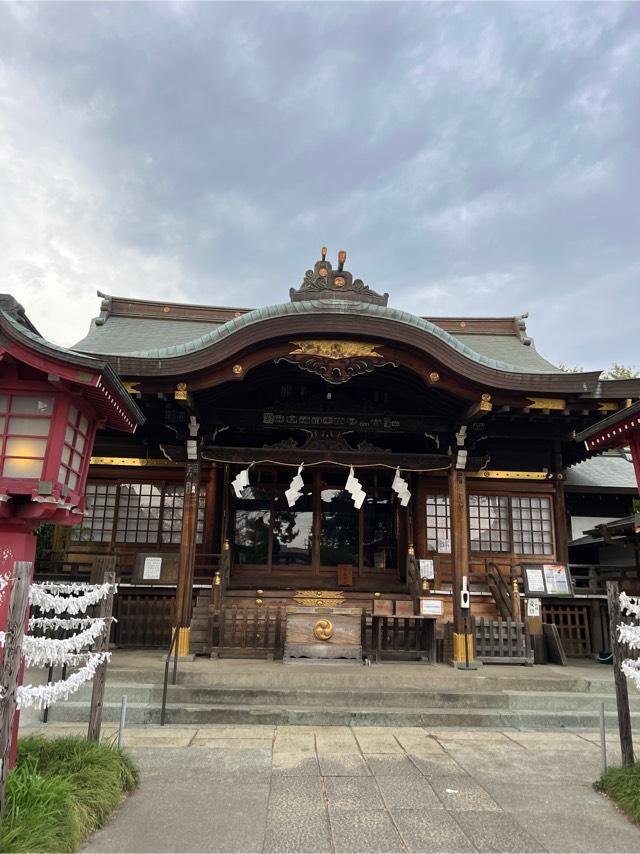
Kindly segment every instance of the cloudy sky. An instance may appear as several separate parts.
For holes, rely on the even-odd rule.
[[[0,289],[16,295],[43,334],[64,345],[80,339],[98,310],[97,289],[117,295],[253,307],[286,300],[324,245],[349,251],[348,268],[373,288],[390,293],[390,305],[429,315],[500,315],[530,312],[528,328],[546,357],[593,369],[618,361],[640,367],[638,320],[640,312],[640,4],[448,3],[21,3],[0,3]]]

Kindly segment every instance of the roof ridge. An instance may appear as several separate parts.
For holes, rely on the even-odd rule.
[[[325,310],[331,313],[358,313],[389,318],[422,330],[439,338],[450,347],[471,360],[491,368],[512,373],[524,373],[517,365],[489,357],[475,350],[446,330],[429,320],[403,310],[375,304],[346,302],[341,300],[324,299],[276,304],[245,313],[217,326],[205,334],[186,343],[140,351],[133,351],[119,355],[131,358],[169,358],[182,355],[202,349],[228,336],[240,328],[275,317],[303,313],[310,310]],[[557,369],[547,373],[559,373]]]

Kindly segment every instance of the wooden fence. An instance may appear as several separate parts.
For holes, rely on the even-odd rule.
[[[367,653],[376,661],[383,659],[428,661],[435,664],[436,656],[436,638],[435,619],[421,616],[391,616],[377,615],[372,618],[370,641],[365,646]],[[365,626],[364,634],[368,641],[368,633]]]
[[[499,619],[497,620],[473,619],[472,626],[475,648],[475,658],[484,663],[533,664],[534,660],[532,644],[527,625],[523,622]]]
[[[590,607],[587,603],[583,605],[567,602],[555,603],[542,602],[542,617],[544,623],[552,623],[556,626],[565,654],[570,657],[590,657],[593,653],[590,628]]]
[[[217,637],[217,645],[214,649],[214,653],[222,657],[229,656],[266,657],[266,658],[281,657],[283,653],[286,621],[286,611],[283,605],[274,605],[246,607],[231,605],[224,606],[218,614]]]

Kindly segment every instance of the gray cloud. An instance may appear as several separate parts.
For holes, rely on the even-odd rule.
[[[18,3],[0,5],[0,244],[7,287],[21,299],[44,333],[66,344],[78,339],[97,308],[94,289],[153,298],[254,306],[283,300],[324,244],[349,250],[349,267],[373,287],[390,292],[392,305],[427,314],[501,315],[530,310],[529,329],[547,358],[598,368],[615,360],[640,365],[635,326],[639,307],[638,290],[640,7],[636,4],[243,3],[239,4]]]

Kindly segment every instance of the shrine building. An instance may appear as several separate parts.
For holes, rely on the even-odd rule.
[[[101,312],[72,351],[104,361],[117,374],[146,420],[132,435],[105,429],[96,437],[87,486],[88,509],[80,526],[56,531],[38,573],[79,579],[91,574],[99,557],[114,556],[119,582],[114,643],[127,647],[165,647],[178,626],[181,652],[283,655],[286,615],[295,607],[360,609],[365,638],[374,617],[434,617],[438,656],[447,660],[474,659],[474,622],[526,619],[526,597],[541,601],[542,620],[556,624],[561,639],[576,631],[602,634],[600,604],[569,577],[565,488],[566,469],[592,455],[574,436],[640,396],[640,380],[601,380],[601,371],[569,374],[544,359],[527,333],[524,317],[424,317],[394,308],[392,297],[368,286],[345,269],[346,252],[332,265],[325,250],[284,302],[255,309],[156,302],[102,294]],[[412,641],[396,620],[396,646],[419,644],[417,623]],[[14,334],[34,335],[13,317]]]

